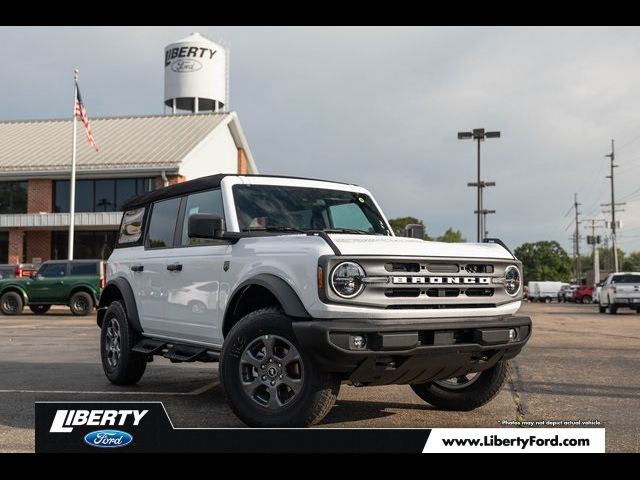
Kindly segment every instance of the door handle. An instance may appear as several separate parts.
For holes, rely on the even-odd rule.
[[[167,270],[172,271],[182,271],[182,264],[176,263],[172,264],[167,265]]]
[[[144,270],[144,266],[142,265],[133,265],[130,267],[131,271],[136,272],[141,272]]]

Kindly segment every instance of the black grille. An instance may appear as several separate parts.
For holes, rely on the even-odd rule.
[[[468,308],[496,308],[496,304],[471,304],[457,303],[455,304],[440,304],[418,305],[390,305],[385,308],[388,309],[393,310],[412,309],[445,309]]]
[[[420,272],[420,265],[417,263],[405,263],[395,262],[393,263],[389,263],[385,264],[385,270],[393,272]]]
[[[484,289],[480,288],[478,289],[469,289],[465,291],[466,296],[471,297],[490,297],[494,295],[494,289],[488,289],[490,288]]]
[[[459,272],[459,268],[457,264],[448,264],[432,263],[427,265],[428,271],[435,273],[455,273]]]
[[[493,273],[494,269],[493,265],[487,264],[468,264],[464,267],[464,271],[466,271],[470,273],[482,274],[483,273]]]
[[[390,298],[407,297],[418,297],[420,294],[420,289],[389,289],[385,290],[385,296]]]
[[[459,295],[460,289],[456,288],[432,288],[424,291],[425,294],[430,297],[456,297]]]

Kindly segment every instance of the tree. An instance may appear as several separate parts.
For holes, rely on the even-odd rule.
[[[389,223],[392,228],[394,232],[397,236],[405,236],[405,229],[406,225],[411,224],[419,224],[424,225],[423,221],[414,217],[406,216],[408,217],[401,217],[393,219],[389,219]],[[425,228],[424,240],[432,240],[426,232],[426,226]]]
[[[623,263],[623,271],[640,271],[640,251],[629,253]]]
[[[515,250],[515,254],[518,259],[522,261],[523,265],[525,281],[533,280],[540,281],[569,281],[572,276],[572,263],[571,259],[557,241],[539,241],[532,243],[525,243]]]
[[[437,241],[451,243],[457,243],[466,242],[466,238],[463,238],[460,230],[455,230],[451,227],[446,230],[442,236],[437,237]]]

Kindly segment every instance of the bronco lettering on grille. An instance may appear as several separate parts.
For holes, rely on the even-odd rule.
[[[486,285],[491,283],[491,277],[473,277],[451,276],[447,277],[437,276],[433,276],[429,277],[425,276],[394,276],[392,279],[392,284],[463,284],[467,285],[472,284],[477,284]]]

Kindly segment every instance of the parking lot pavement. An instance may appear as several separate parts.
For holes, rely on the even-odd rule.
[[[599,314],[595,306],[566,304],[525,304],[521,311],[534,317],[533,337],[521,355],[513,363],[513,374],[509,386],[487,405],[472,412],[446,412],[436,410],[419,399],[407,385],[369,388],[342,387],[336,406],[324,420],[321,427],[494,427],[501,420],[600,420],[606,428],[607,449],[611,451],[640,451],[640,415],[637,408],[640,397],[640,354],[640,315],[622,309],[616,316]],[[111,386],[102,373],[97,346],[99,332],[93,316],[81,318],[69,316],[66,310],[57,308],[47,315],[38,316],[27,313],[18,317],[0,317],[0,451],[32,451],[34,447],[33,420],[34,402],[38,400],[151,400],[164,402],[175,427],[236,427],[243,426],[226,405],[223,392],[218,383],[216,364],[174,364],[159,358],[150,364],[141,382],[133,387]]]

